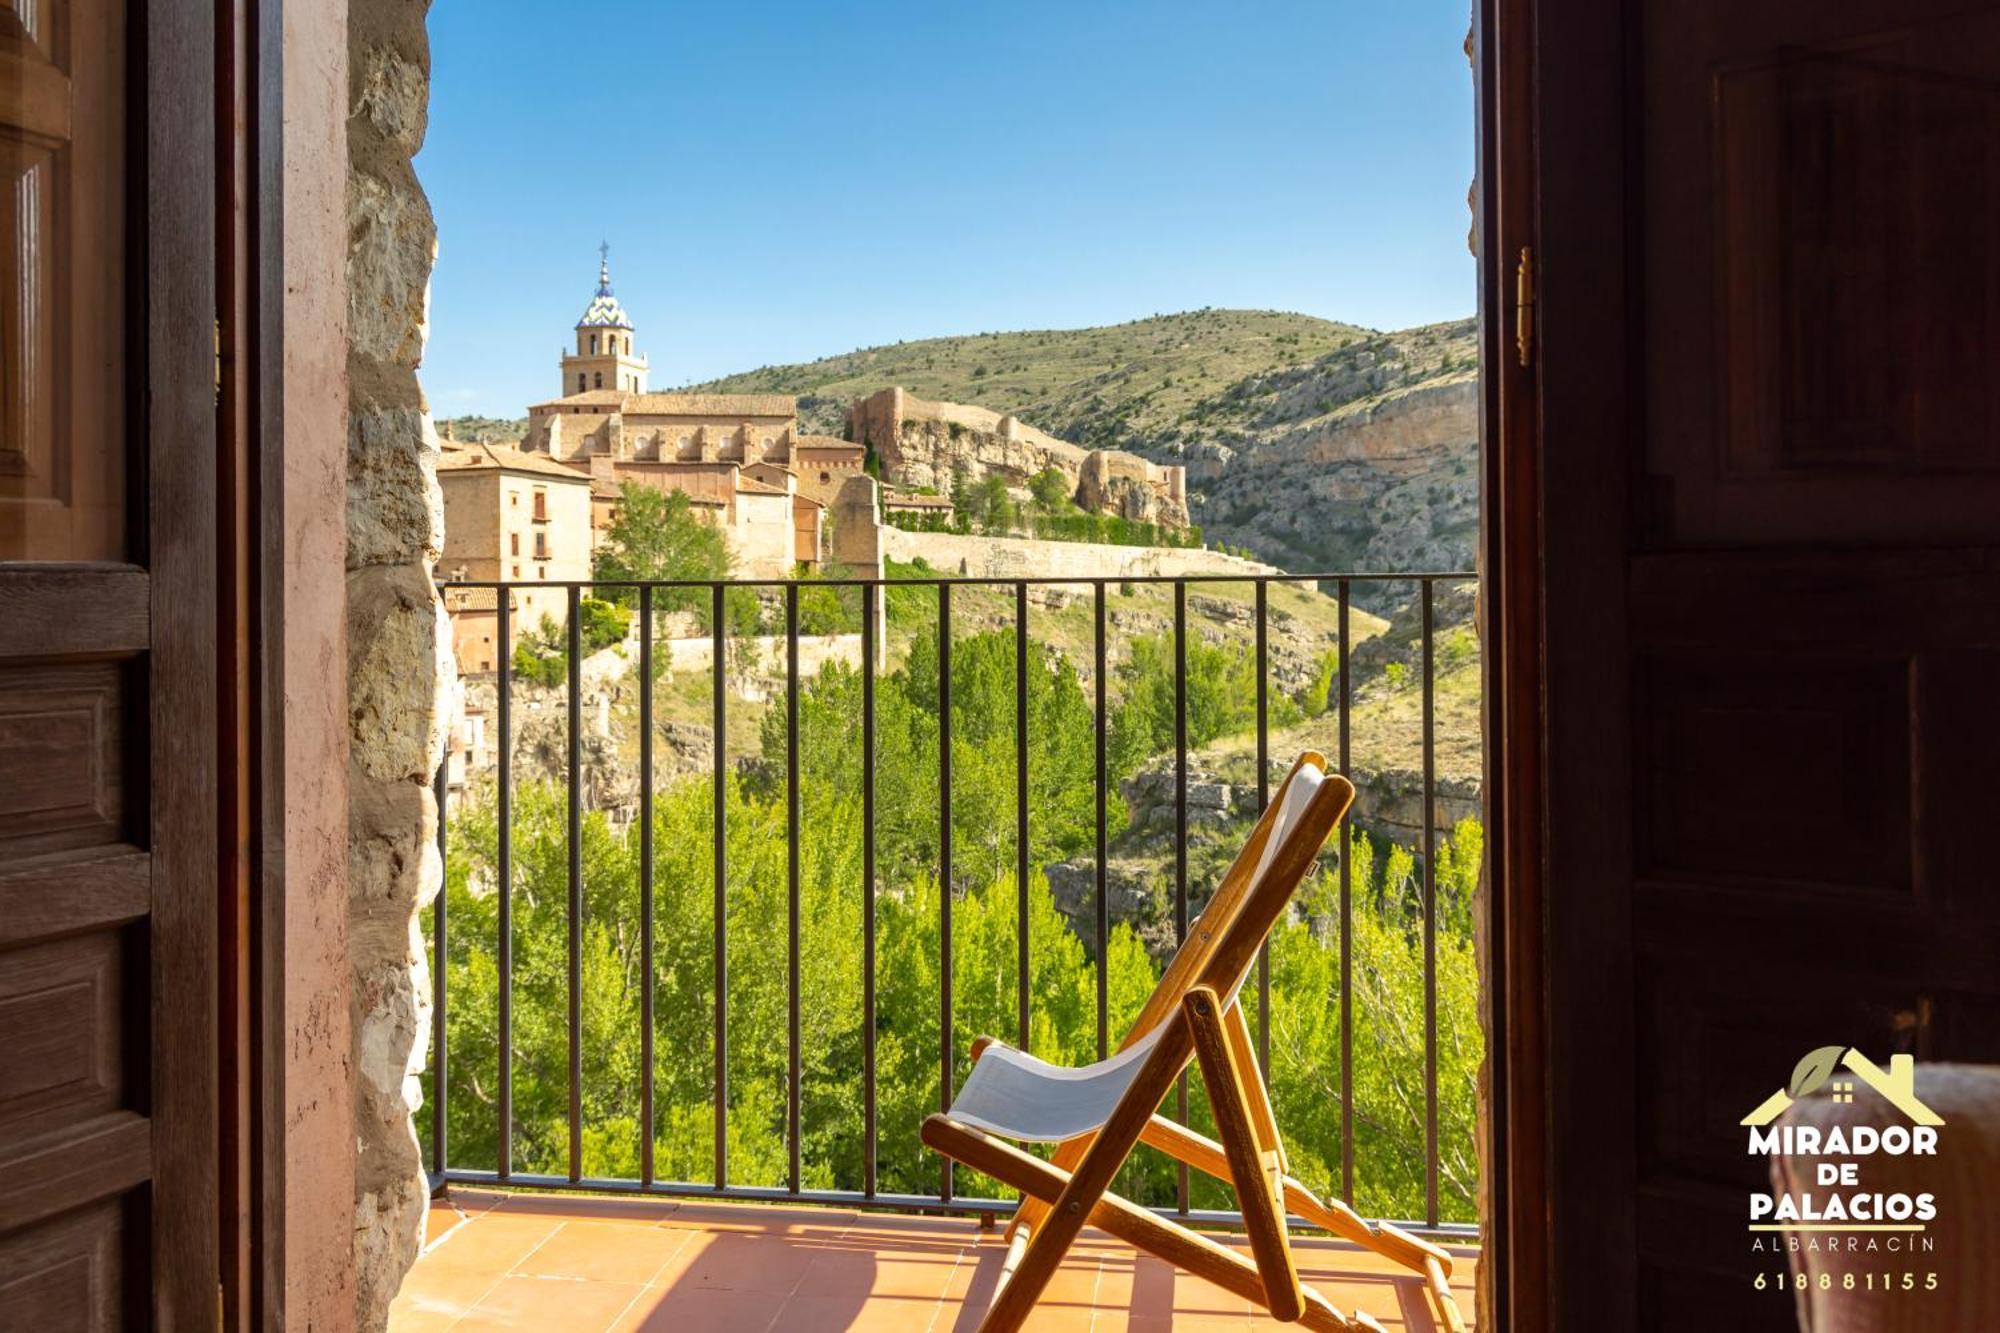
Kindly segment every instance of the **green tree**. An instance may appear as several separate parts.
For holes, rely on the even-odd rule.
[[[1069,510],[1072,506],[1069,481],[1065,474],[1055,467],[1048,467],[1035,474],[1030,480],[1029,489],[1033,502],[1038,509],[1045,513],[1061,513]]]
[[[720,528],[695,513],[688,493],[628,482],[621,484],[618,508],[593,559],[593,576],[602,581],[727,580],[734,562]],[[700,589],[661,589],[653,599],[657,611],[698,610],[706,605],[706,594]],[[631,601],[630,589],[607,588],[606,595],[621,602]]]
[[[524,632],[516,644],[511,666],[514,677],[545,688],[554,688],[566,682],[568,669],[567,632],[545,615],[539,625]],[[585,657],[625,640],[632,615],[627,609],[611,602],[587,596],[578,599],[579,635]]]

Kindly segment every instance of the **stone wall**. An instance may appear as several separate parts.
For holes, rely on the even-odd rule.
[[[1042,577],[1088,579],[1193,574],[1259,575],[1282,572],[1275,567],[1220,552],[1194,548],[1167,548],[905,531],[884,525],[879,530],[880,552],[886,557],[907,561],[922,558],[942,575],[990,578]]]
[[[885,480],[892,486],[950,493],[959,476],[973,481],[995,474],[1020,493],[1036,474],[1053,467],[1068,479],[1073,499],[1086,510],[1184,529],[1189,524],[1185,469],[1179,465],[1158,465],[1127,451],[1086,449],[987,408],[917,398],[900,388],[889,388],[851,405],[848,434],[875,451]]]
[[[385,1328],[389,1304],[421,1241],[427,1191],[412,1117],[421,1099],[417,1074],[425,1060],[430,998],[418,918],[441,882],[430,781],[443,750],[441,687],[451,685],[450,639],[431,578],[441,545],[442,502],[436,479],[438,448],[416,376],[426,336],[428,287],[435,250],[435,224],[410,162],[426,131],[429,59],[424,4],[416,0],[352,0],[349,11],[348,342],[347,590],[350,758],[349,918],[357,1155],[353,1228],[355,1323],[362,1331]]]

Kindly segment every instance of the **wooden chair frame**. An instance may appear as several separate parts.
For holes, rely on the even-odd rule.
[[[1324,755],[1301,754],[1119,1049],[1167,1025],[1111,1115],[1097,1131],[1060,1143],[1049,1162],[941,1112],[925,1119],[921,1138],[931,1148],[1021,1191],[1024,1197],[1008,1228],[1009,1254],[980,1333],[1011,1333],[1021,1327],[1084,1225],[1088,1223],[1259,1305],[1280,1320],[1331,1332],[1382,1327],[1364,1312],[1344,1313],[1299,1279],[1289,1246],[1288,1218],[1291,1214],[1421,1274],[1439,1322],[1450,1333],[1464,1333],[1464,1322],[1448,1285],[1453,1258],[1441,1247],[1387,1224],[1369,1224],[1338,1200],[1321,1200],[1288,1173],[1282,1142],[1246,1021],[1232,993],[1354,796],[1346,778],[1329,772],[1274,855],[1260,886],[1251,882],[1291,783],[1303,764],[1327,769]],[[1109,1192],[1109,1185],[1141,1141],[1232,1186],[1243,1217],[1252,1257]],[[1199,1063],[1218,1129],[1217,1142],[1156,1114],[1161,1101],[1191,1061]],[[974,1062],[998,1040],[983,1036],[972,1047]]]

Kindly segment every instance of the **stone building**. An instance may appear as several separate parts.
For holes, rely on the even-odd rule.
[[[590,479],[600,528],[615,510],[618,487],[629,482],[684,491],[724,528],[740,575],[761,578],[784,577],[797,566],[822,564],[824,512],[847,479],[862,472],[866,451],[844,440],[798,433],[796,400],[789,396],[647,392],[647,359],[635,350],[633,325],[611,288],[607,260],[601,263],[597,290],[575,328],[574,350],[561,356],[559,396],[531,405],[523,452],[548,459]]]
[[[559,583],[590,578],[593,537],[593,479],[549,458],[504,445],[473,444],[441,451],[437,469],[444,510],[444,542],[438,569],[443,581],[506,581]],[[514,644],[498,644],[496,593],[490,589],[447,589],[445,595],[459,667],[466,673],[489,673]],[[567,594],[564,588],[524,586],[511,591],[510,626],[512,639],[548,620],[559,626],[567,622]]]

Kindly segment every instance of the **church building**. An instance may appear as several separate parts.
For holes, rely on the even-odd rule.
[[[617,487],[632,483],[684,491],[723,528],[741,578],[787,578],[797,566],[817,567],[824,561],[824,516],[842,485],[863,473],[864,446],[832,437],[799,434],[796,399],[784,394],[650,393],[647,358],[637,350],[635,328],[611,287],[607,252],[601,258],[597,289],[574,329],[574,344],[560,358],[559,396],[531,405],[522,451],[558,462],[590,480],[599,502],[592,508],[601,523],[614,511]]]

